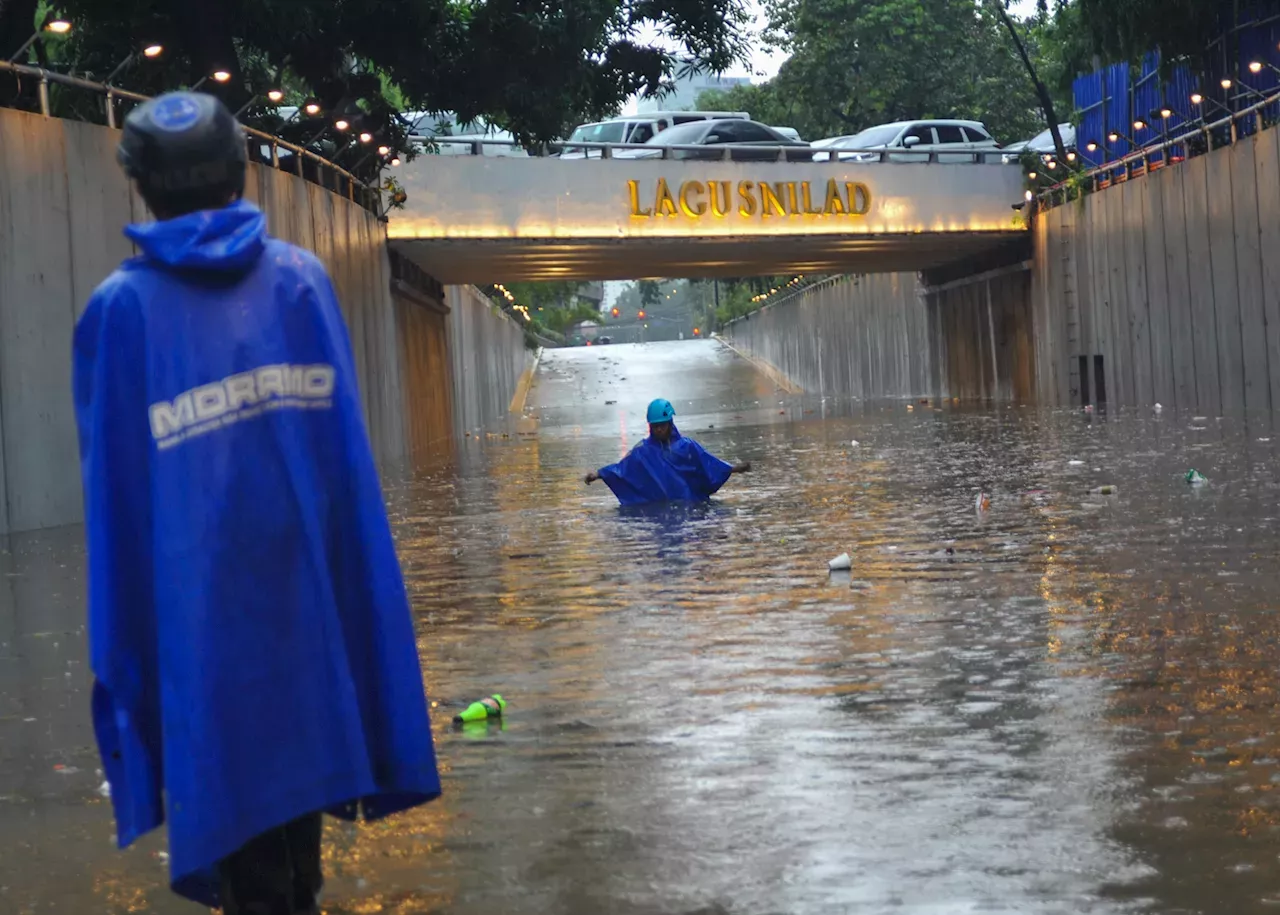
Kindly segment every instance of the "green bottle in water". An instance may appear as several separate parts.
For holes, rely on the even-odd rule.
[[[460,714],[453,718],[453,723],[465,723],[486,720],[492,718],[501,718],[507,704],[501,695],[495,694],[478,701],[474,702]]]

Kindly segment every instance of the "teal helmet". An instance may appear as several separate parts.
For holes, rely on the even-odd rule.
[[[668,400],[659,398],[652,401],[649,405],[647,411],[647,423],[652,424],[671,422],[674,418],[676,414],[673,406]]]

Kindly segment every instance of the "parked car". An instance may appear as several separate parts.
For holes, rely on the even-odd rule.
[[[632,150],[620,150],[616,155],[621,158],[658,158],[662,156],[662,147],[680,147],[705,146],[707,150],[683,149],[671,150],[670,157],[677,159],[722,159],[724,146],[731,145],[730,158],[736,161],[765,161],[778,159],[778,147],[787,147],[786,156],[787,161],[811,161],[813,153],[808,144],[785,136],[767,125],[745,119],[727,119],[684,124],[670,128],[649,140],[646,145],[654,149]]]
[[[610,336],[606,335],[597,338],[596,343],[599,345],[604,345],[611,344],[612,340]]]
[[[840,161],[881,161],[881,150],[895,150],[886,156],[891,162],[924,162],[936,153],[939,162],[972,162],[977,155],[997,151],[1001,148],[982,123],[974,121],[952,120],[930,120],[899,122],[873,127],[849,137],[839,138],[828,145],[826,151],[814,153],[815,161],[829,161],[833,155]],[[852,152],[841,153],[842,148]]]
[[[789,127],[782,127],[774,126],[772,129],[788,138],[802,143],[802,138],[796,129]]]
[[[612,143],[644,144],[665,128],[687,123],[717,119],[749,119],[747,112],[724,112],[698,111],[676,112],[656,111],[640,115],[614,118],[603,121],[581,125],[574,130],[567,142]],[[599,158],[603,154],[597,149],[565,147],[559,158]]]
[[[1016,162],[1024,152],[1030,151],[1042,155],[1056,155],[1056,150],[1050,130],[1047,129],[1030,140],[1019,142],[1003,147],[1004,161],[1008,163]],[[1060,134],[1067,152],[1076,152],[1076,128],[1071,124],[1067,123],[1059,125]]]

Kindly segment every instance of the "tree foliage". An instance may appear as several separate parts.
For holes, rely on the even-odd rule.
[[[1070,4],[1056,0],[1055,8],[1078,7],[1078,22],[1094,51],[1104,58],[1117,61],[1137,61],[1143,54],[1160,48],[1167,59],[1183,56],[1199,58],[1209,43],[1225,29],[1227,16],[1247,5],[1236,0],[1075,0]]]
[[[482,117],[527,141],[556,139],[579,118],[613,114],[632,94],[662,91],[678,68],[676,53],[688,66],[720,72],[744,58],[745,0],[581,0],[557,4],[536,0],[173,0],[63,0],[59,11],[75,23],[65,64],[76,73],[103,78],[130,53],[149,43],[163,43],[167,52],[160,61],[140,63],[119,78],[119,84],[148,94],[195,83],[218,67],[233,74],[226,86],[206,84],[236,109],[270,87],[289,86],[296,102],[315,97],[330,118],[349,114],[393,149],[404,143],[404,125],[395,118],[400,107],[433,112],[455,112],[463,123]],[[9,57],[32,31],[39,0],[8,0],[0,4],[0,56]],[[315,133],[319,124],[295,124],[288,128],[298,136]]]
[[[1038,98],[994,8],[971,0],[765,0],[770,19],[768,41],[792,53],[775,78],[766,84],[704,94],[698,107],[724,107],[746,110],[767,123],[794,127],[807,139],[854,133],[879,123],[928,117],[949,117],[983,120],[1001,140],[1021,139],[1043,129]],[[1037,33],[1033,30],[1026,39],[1033,54],[1039,54]]]

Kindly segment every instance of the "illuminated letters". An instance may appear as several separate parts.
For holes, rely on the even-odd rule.
[[[783,199],[785,195],[784,184],[778,183],[772,187],[762,181],[759,185],[761,196],[761,208],[763,217],[768,218],[773,215],[787,215]],[[771,207],[777,213],[770,213]]]
[[[641,209],[639,199],[639,182],[635,180],[628,180],[628,186],[631,204],[631,214],[633,218],[638,218],[642,219],[651,217],[653,212],[650,208]]]
[[[744,180],[736,182],[737,214],[742,219],[783,217],[858,218],[868,216],[872,207],[872,192],[866,184],[829,178],[819,206],[811,181],[759,182]],[[657,217],[676,218],[697,222],[708,215],[721,219],[729,217],[735,204],[733,182],[692,180],[681,182],[674,194],[666,178],[657,178],[651,206],[643,206],[641,181],[629,179],[627,186],[631,218],[641,220]],[[296,389],[305,382],[297,376],[285,376],[278,368],[270,367],[257,373],[255,394],[260,398]],[[254,388],[248,378],[227,389],[228,409],[235,410],[241,405],[253,403]],[[216,412],[219,407],[211,398],[207,403],[198,400],[192,406],[199,412]],[[170,417],[165,415],[159,421],[168,424]]]
[[[844,215],[848,212],[840,193],[836,180],[833,178],[828,181],[825,201],[823,209],[823,215]]]
[[[657,188],[655,207],[655,211],[661,215],[668,217],[674,217],[678,216],[676,204],[671,194],[665,178],[659,178]]]
[[[865,216],[871,211],[871,195],[869,190],[864,184],[850,182],[845,184],[848,197],[848,206],[850,215]]]
[[[727,216],[731,207],[732,191],[731,181],[708,182],[711,199],[711,209],[716,218],[723,218]],[[721,201],[721,191],[724,195]]]
[[[680,203],[681,209],[686,216],[695,219],[705,214],[708,206],[705,202],[699,201],[695,204],[690,204],[690,193],[703,194],[706,189],[702,182],[696,180],[683,183],[680,190]]]

